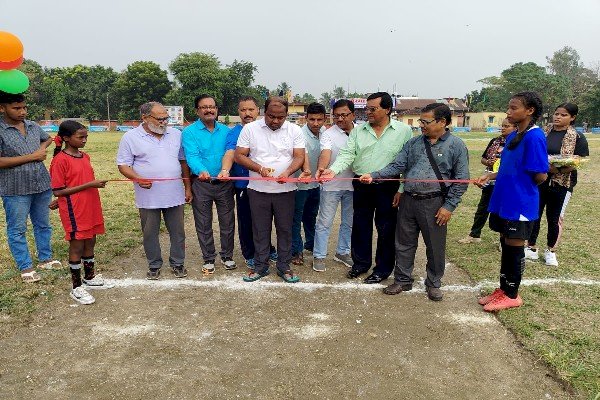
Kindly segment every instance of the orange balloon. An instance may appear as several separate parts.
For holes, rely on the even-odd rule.
[[[0,70],[9,70],[14,69],[21,65],[23,61],[23,57],[21,57],[13,61],[8,62],[0,61]]]
[[[12,34],[4,31],[0,31],[0,62],[11,62],[17,60],[23,56],[23,47],[22,43],[19,38]]]

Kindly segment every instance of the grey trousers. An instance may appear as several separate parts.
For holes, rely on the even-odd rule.
[[[217,213],[219,225],[221,249],[220,254],[221,258],[233,258],[235,226],[235,220],[234,207],[235,209],[233,182],[214,182],[216,183],[205,182],[195,179],[192,185],[193,198],[192,204],[195,226],[204,261],[212,261],[216,259],[217,252],[216,252],[213,234],[213,201],[216,205]]]
[[[276,265],[279,271],[284,272],[290,269],[292,240],[292,228],[295,206],[295,191],[280,193],[266,193],[248,189],[248,196],[251,210],[255,251],[254,260],[256,273],[266,273],[269,267],[269,261],[272,226],[274,220],[276,231],[278,260]]]
[[[161,268],[163,264],[159,239],[159,233],[161,218],[162,214],[170,239],[170,249],[169,262],[171,267],[184,265],[185,255],[185,240],[184,217],[184,205],[159,209],[146,209],[140,208],[139,210],[143,235],[143,245],[150,269],[156,269]]]
[[[426,267],[427,277],[425,281],[426,286],[439,288],[445,271],[445,253],[447,230],[447,225],[439,226],[436,222],[435,215],[444,202],[443,197],[421,200],[416,200],[405,194],[401,198],[397,217],[395,246],[396,252],[396,262],[394,273],[395,282],[404,284],[413,282],[412,274],[414,267],[415,254],[418,246],[419,233],[422,234],[426,247],[427,262]]]

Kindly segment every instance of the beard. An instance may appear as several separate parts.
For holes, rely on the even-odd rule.
[[[156,125],[152,123],[148,122],[147,125],[148,129],[152,132],[156,134],[161,135],[165,134],[167,127],[168,126],[164,126]]]

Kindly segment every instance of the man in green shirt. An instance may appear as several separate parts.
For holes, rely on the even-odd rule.
[[[403,187],[396,181],[381,181],[373,187],[354,180],[353,204],[354,208],[353,225],[351,240],[353,267],[347,274],[348,278],[353,279],[369,271],[372,263],[373,218],[378,235],[374,270],[363,282],[368,283],[378,283],[386,279],[394,269],[395,259],[394,247],[395,243],[396,213]],[[358,126],[351,131],[346,147],[341,149],[336,160],[329,169],[325,169],[318,172],[317,178],[327,182],[350,166],[356,177],[382,168],[392,161],[412,135],[412,129],[407,125],[390,118],[394,102],[387,92],[378,92],[368,96],[366,111],[369,122]]]

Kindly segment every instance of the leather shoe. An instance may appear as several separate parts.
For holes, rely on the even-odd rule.
[[[358,277],[363,274],[365,273],[352,269],[351,269],[347,272],[346,277],[349,279],[354,279]]]
[[[394,282],[394,283],[388,286],[383,289],[383,293],[389,295],[395,295],[404,292],[412,290],[412,284],[404,283],[405,284],[401,283]]]
[[[431,287],[427,286],[426,289],[427,295],[430,300],[435,301],[441,301],[443,298],[443,294],[440,288]]]
[[[373,273],[364,279],[364,283],[369,284],[379,283],[386,279],[387,279],[387,277],[383,277],[375,273]]]

